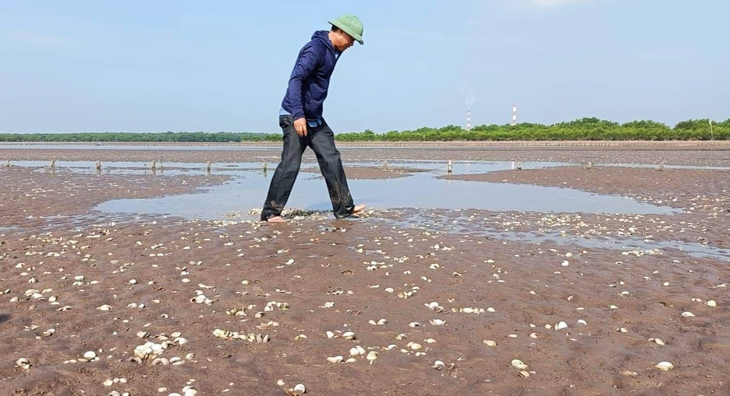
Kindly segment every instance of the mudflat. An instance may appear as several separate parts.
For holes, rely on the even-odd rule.
[[[285,224],[267,224],[241,217],[222,222],[154,215],[114,215],[94,210],[96,205],[111,199],[187,194],[228,181],[228,175],[145,175],[79,173],[61,166],[54,169],[12,165],[13,161],[153,161],[161,154],[152,150],[63,150],[1,149],[0,158],[12,158],[11,167],[0,166],[0,394],[15,395],[193,394],[206,395],[296,395],[298,383],[311,395],[373,394],[464,395],[691,395],[730,394],[730,374],[726,367],[730,344],[730,174],[727,151],[702,148],[644,149],[554,148],[456,149],[349,148],[341,152],[354,178],[409,177],[407,169],[397,167],[398,160],[560,161],[566,166],[441,176],[476,183],[536,184],[612,195],[677,209],[670,214],[552,213],[464,209],[456,210],[378,207],[359,218],[336,220],[327,212],[289,213]],[[276,151],[164,151],[165,166],[174,169],[176,162],[276,161]],[[388,160],[391,170],[369,164]]]

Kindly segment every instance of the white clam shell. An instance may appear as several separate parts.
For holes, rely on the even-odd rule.
[[[333,357],[328,357],[327,360],[328,361],[331,363],[339,363],[343,361],[343,356],[337,356]]]
[[[512,366],[521,370],[526,370],[528,367],[525,363],[518,359],[514,359],[510,362]]]
[[[664,361],[655,365],[655,367],[663,371],[668,371],[673,369],[674,367],[672,363],[665,361]]]
[[[25,358],[19,358],[16,362],[16,364],[17,366],[27,370],[28,369],[29,369],[31,365],[29,360]]]
[[[304,385],[302,384],[297,384],[294,388],[290,389],[288,393],[291,395],[301,395],[305,393],[306,391],[306,389]]]

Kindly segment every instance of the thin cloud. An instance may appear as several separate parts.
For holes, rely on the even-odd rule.
[[[78,45],[82,44],[78,41],[62,37],[29,32],[12,32],[8,35],[12,40],[23,43],[41,46],[57,48],[67,48],[80,46]]]

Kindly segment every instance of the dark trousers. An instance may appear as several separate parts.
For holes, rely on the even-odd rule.
[[[261,220],[265,221],[272,217],[280,215],[288,200],[301,166],[302,155],[308,146],[314,151],[318,161],[321,173],[326,182],[335,217],[342,218],[349,216],[354,211],[354,203],[349,190],[339,151],[335,147],[334,133],[324,120],[320,126],[308,128],[307,136],[300,138],[293,125],[293,120],[291,116],[281,115],[278,119],[283,132],[283,149],[280,162],[273,175],[261,215]]]

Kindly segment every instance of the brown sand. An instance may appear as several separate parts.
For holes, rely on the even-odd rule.
[[[383,210],[360,219],[335,221],[325,214],[293,218],[286,224],[201,222],[170,218],[130,218],[125,222],[53,220],[31,221],[29,217],[89,215],[94,204],[113,198],[161,195],[191,191],[198,186],[224,182],[224,178],[168,176],[143,178],[119,175],[81,176],[67,172],[37,172],[14,167],[0,169],[0,227],[17,226],[0,231],[0,357],[0,395],[105,395],[114,390],[135,395],[180,393],[189,383],[202,395],[280,395],[301,382],[312,395],[374,394],[463,395],[691,395],[730,394],[727,354],[730,350],[730,300],[726,284],[730,282],[727,258],[695,258],[676,250],[643,251],[585,248],[548,242],[542,244],[447,232],[454,223],[473,229],[548,231],[561,229],[571,235],[619,235],[630,232],[677,240],[689,234],[718,246],[728,246],[726,175],[712,171],[664,171],[613,168],[586,170],[578,167],[469,176],[479,180],[562,185],[604,193],[628,194],[652,201],[667,200],[685,212],[670,216],[605,216],[574,214],[533,214],[480,211],[399,212]],[[183,345],[171,344],[159,357],[181,357],[182,364],[153,366],[151,361],[131,363],[135,348],[149,341],[159,343],[176,331],[188,341]],[[216,338],[215,329],[269,335],[269,343]],[[379,353],[372,364],[362,355],[352,363],[329,363],[326,357],[350,358],[350,349],[356,346]],[[397,220],[414,215],[439,220],[424,228],[422,224],[398,225]],[[84,352],[94,350],[99,361],[78,362]],[[511,363],[514,358],[527,363],[526,378]],[[693,162],[693,153],[674,154],[675,161]],[[659,362],[670,361],[675,369],[665,372],[654,367]],[[15,367],[19,357],[30,360],[30,369]],[[226,314],[232,308],[248,308],[241,317]],[[199,293],[209,299],[209,304],[190,302]],[[354,341],[341,337],[344,331],[356,332]],[[432,159],[436,154],[423,151],[421,159]],[[105,379],[125,379],[104,387]],[[478,313],[464,313],[463,308],[476,308]],[[554,330],[562,320],[568,328]],[[437,359],[445,366],[433,369]]]

